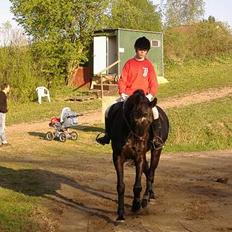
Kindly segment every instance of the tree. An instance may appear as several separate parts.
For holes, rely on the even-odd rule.
[[[165,15],[166,25],[169,26],[176,26],[190,24],[200,20],[200,19],[204,14],[204,0],[167,0],[165,8]]]
[[[110,2],[107,14],[106,27],[115,28],[124,28],[135,29],[155,31],[160,31],[161,29],[161,18],[159,14],[156,10],[156,6],[150,1],[146,0],[139,0],[141,1],[133,0],[110,0]]]
[[[68,82],[68,78],[72,72],[81,62],[85,62],[87,59],[87,48],[91,40],[91,36],[94,30],[99,23],[107,5],[108,0],[102,0],[100,1],[94,0],[15,0],[10,0],[12,4],[12,10],[16,18],[16,21],[23,27],[25,31],[30,37],[32,41],[32,50],[35,58],[38,64],[38,69],[46,76],[47,82],[62,77]]]
[[[208,18],[208,22],[215,23],[216,21],[214,16],[209,16]]]

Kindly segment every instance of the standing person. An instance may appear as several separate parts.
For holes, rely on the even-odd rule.
[[[5,130],[6,114],[8,110],[7,107],[7,94],[9,93],[10,89],[10,88],[9,84],[5,83],[3,83],[2,85],[1,83],[0,100],[0,145],[8,145],[7,138],[6,140]]]
[[[150,41],[145,37],[139,37],[135,42],[134,46],[135,52],[135,56],[127,61],[124,66],[118,83],[118,87],[120,98],[116,100],[113,104],[120,101],[125,101],[129,96],[133,94],[133,92],[139,89],[143,90],[149,100],[152,101],[157,94],[158,89],[158,85],[156,73],[154,68],[151,62],[146,58],[147,54],[150,49]],[[160,126],[160,122],[158,118],[159,116],[157,108],[153,106],[152,112],[153,110],[154,121],[152,125],[154,136],[153,144],[157,148],[162,147],[162,143],[160,142],[160,138],[158,137]],[[107,107],[105,115],[105,135],[95,140],[102,145],[109,144],[110,140],[107,131],[109,127],[108,117],[109,107]]]

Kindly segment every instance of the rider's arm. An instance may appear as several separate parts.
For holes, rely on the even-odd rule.
[[[151,94],[154,98],[157,94],[158,90],[158,84],[156,72],[152,64],[151,64],[149,68],[149,74],[148,78],[149,86],[149,94]]]
[[[124,66],[122,70],[122,72],[120,78],[118,82],[118,89],[120,96],[123,92],[123,94],[126,94],[126,89],[128,80],[129,68],[129,63],[127,62]]]

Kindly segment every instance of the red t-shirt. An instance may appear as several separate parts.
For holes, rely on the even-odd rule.
[[[155,70],[152,64],[148,59],[144,59],[143,61],[139,61],[134,58],[128,60],[124,66],[119,80],[118,83],[119,94],[124,93],[128,95],[134,94],[132,93],[138,89],[142,89],[145,93],[146,94],[151,94],[154,96],[157,94],[158,86],[157,78]]]

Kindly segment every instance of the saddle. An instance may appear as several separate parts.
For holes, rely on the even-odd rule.
[[[114,119],[118,113],[119,111],[123,109],[123,103],[125,102],[118,102],[114,104],[110,107],[110,109],[108,115],[109,121],[114,120]]]

